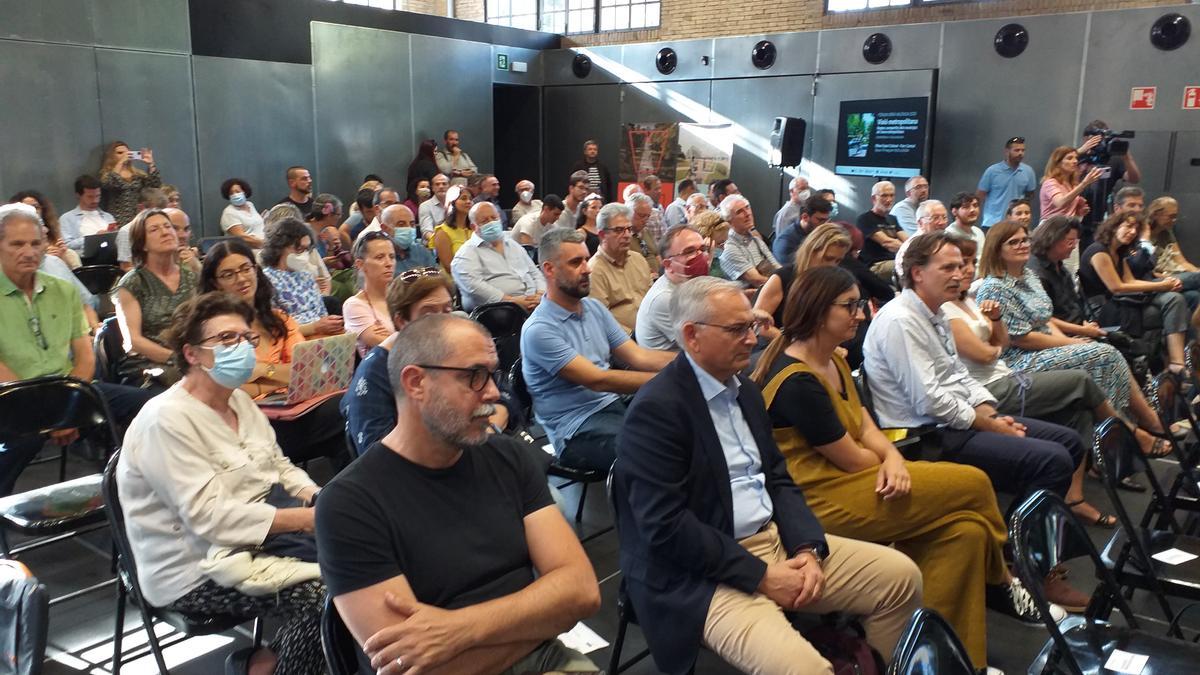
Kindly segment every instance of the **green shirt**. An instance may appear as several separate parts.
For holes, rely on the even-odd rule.
[[[89,334],[89,327],[83,311],[80,295],[71,283],[37,271],[32,303],[23,291],[17,288],[7,275],[0,273],[0,361],[23,380],[48,375],[66,375],[74,368],[70,350],[70,341]]]

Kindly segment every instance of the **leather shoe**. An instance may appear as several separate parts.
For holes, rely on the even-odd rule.
[[[1044,581],[1044,593],[1048,601],[1058,605],[1068,612],[1079,613],[1085,611],[1090,601],[1091,597],[1075,588],[1066,580],[1067,572],[1062,566],[1057,566],[1050,571]]]

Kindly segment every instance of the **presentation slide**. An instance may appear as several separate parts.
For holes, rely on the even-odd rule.
[[[835,173],[845,175],[907,178],[922,173],[928,137],[928,97],[907,98],[843,101],[840,106],[837,155]]]

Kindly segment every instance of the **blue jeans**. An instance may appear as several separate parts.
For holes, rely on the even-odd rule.
[[[623,399],[618,399],[592,414],[579,428],[573,436],[565,441],[559,456],[559,462],[568,467],[588,470],[609,471],[615,459],[618,436],[623,424],[627,406]]]

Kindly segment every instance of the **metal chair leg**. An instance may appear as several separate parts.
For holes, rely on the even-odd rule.
[[[139,607],[143,622],[143,626],[147,633],[149,645],[161,675],[169,675],[169,671],[166,666],[161,645],[154,630],[154,622],[152,618],[144,607]]]
[[[581,492],[575,516],[575,524],[581,524],[583,512],[589,484],[586,482],[581,482]]]
[[[628,622],[622,617],[619,621],[618,632],[613,644],[608,671],[608,675],[619,675],[620,671],[620,657],[622,650],[628,624]]]
[[[261,648],[262,644],[263,630],[263,620],[261,616],[255,619],[253,626],[253,645],[256,649]]]
[[[116,614],[115,628],[113,642],[113,659],[111,671],[113,675],[120,675],[120,671],[122,663],[122,649],[126,603],[126,591],[123,583],[118,578],[118,592]]]

